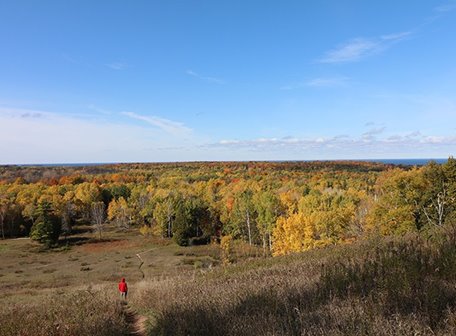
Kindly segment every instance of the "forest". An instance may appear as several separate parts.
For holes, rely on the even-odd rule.
[[[123,164],[72,167],[0,166],[0,233],[2,238],[28,236],[49,248],[56,245],[70,234],[74,225],[83,223],[92,225],[101,239],[106,222],[114,223],[118,228],[138,228],[142,234],[171,238],[181,246],[205,244],[225,239],[242,240],[251,245],[261,246],[265,254],[282,255],[330,245],[352,242],[369,234],[392,235],[403,235],[410,232],[422,232],[430,235],[435,227],[450,227],[456,214],[456,160],[450,157],[443,166],[432,162],[423,167],[397,166],[366,162],[335,161],[299,162],[235,162]]]

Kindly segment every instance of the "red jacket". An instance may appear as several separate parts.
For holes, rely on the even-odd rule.
[[[127,292],[128,290],[127,283],[125,282],[125,278],[122,278],[121,282],[118,285],[119,291],[122,292]]]

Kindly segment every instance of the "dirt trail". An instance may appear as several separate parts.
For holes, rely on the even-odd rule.
[[[129,325],[129,335],[134,336],[146,336],[146,317],[138,314],[137,312],[126,304],[123,307],[124,312],[126,317],[126,320]]]

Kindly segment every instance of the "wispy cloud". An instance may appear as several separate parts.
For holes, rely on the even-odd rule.
[[[315,78],[308,81],[305,84],[310,87],[338,87],[345,86],[348,82],[349,79],[346,77],[334,77],[330,78]]]
[[[451,1],[446,3],[445,3],[434,8],[434,11],[440,13],[450,12],[451,11],[456,10],[456,1]]]
[[[349,77],[317,77],[319,78],[308,79],[310,80],[290,84],[280,87],[280,90],[292,90],[299,89],[307,87],[320,88],[327,88],[342,87],[347,85],[349,81]]]
[[[373,128],[367,131],[362,134],[364,136],[368,136],[377,135],[383,133],[386,129],[386,127],[382,126],[384,127],[381,127]]]
[[[40,118],[44,118],[50,113],[37,110],[22,109],[5,107],[0,107],[0,115],[6,116],[12,118],[19,118],[28,119],[28,118],[35,119]]]
[[[197,140],[193,133],[184,138],[172,135],[167,132],[151,132],[150,128],[139,125],[113,117],[100,119],[91,116],[63,114],[45,111],[0,106],[0,164],[84,162],[127,162],[192,160],[194,152],[187,148],[192,148]],[[168,130],[182,130],[179,126],[163,119],[153,120]],[[178,147],[184,148],[179,152]]]
[[[327,52],[323,57],[318,60],[321,63],[336,63],[355,62],[367,57],[378,53],[384,51],[389,48],[394,44],[403,40],[410,36],[412,32],[408,31],[406,32],[402,32],[384,35],[374,38],[355,38],[350,40]]]
[[[213,77],[205,76],[202,75],[193,71],[194,70],[187,70],[186,73],[188,75],[210,83],[219,84],[225,84],[225,81],[221,79]]]
[[[379,51],[380,47],[379,43],[375,41],[362,38],[356,38],[334,49],[327,52],[325,56],[319,60],[322,63],[335,63],[350,62],[357,61],[364,57]]]
[[[113,112],[109,110],[105,109],[93,104],[89,104],[91,105],[88,105],[88,109],[89,109],[98,113],[106,115],[110,115],[114,113]]]
[[[400,41],[410,36],[413,33],[410,31],[405,31],[407,32],[402,32],[384,35],[383,35],[379,38],[384,41]]]
[[[43,116],[43,114],[38,112],[25,112],[20,115],[21,118],[42,118]]]
[[[441,18],[446,13],[456,10],[456,0],[451,0],[438,6],[433,9],[434,15],[425,19],[421,24],[410,30],[396,33],[382,35],[378,37],[368,38],[354,38],[325,53],[326,54],[317,61],[321,63],[334,63],[355,62],[367,57],[384,51],[388,49],[393,45],[408,38],[425,26]]]
[[[113,63],[108,63],[104,65],[110,68],[110,69],[120,71],[118,70],[123,70],[127,68],[128,68],[128,64],[121,62],[111,62]]]
[[[182,136],[190,134],[193,131],[182,123],[155,116],[146,116],[142,115],[132,112],[121,112],[121,114],[137,120],[143,121],[164,131],[173,135],[178,136]]]
[[[89,68],[91,69],[99,67],[99,65],[95,65],[93,64],[85,58],[78,55],[74,55],[64,52],[61,55],[63,59],[67,62],[80,67],[85,68]]]

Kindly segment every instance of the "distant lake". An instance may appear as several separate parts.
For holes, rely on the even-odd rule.
[[[361,160],[359,161],[378,162],[386,164],[403,165],[407,165],[420,166],[425,165],[430,162],[433,161],[439,164],[443,164],[447,162],[449,160],[447,159],[441,159],[443,158],[433,159],[430,158],[426,159],[371,159]]]

